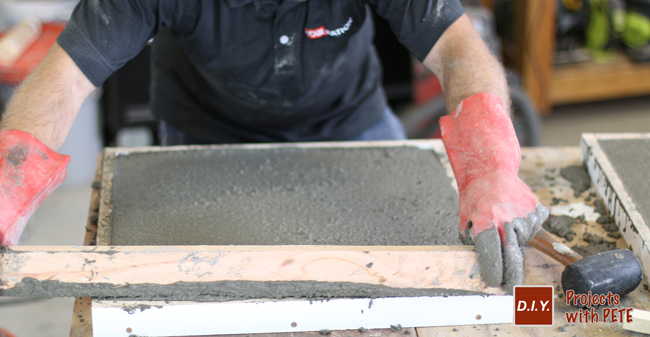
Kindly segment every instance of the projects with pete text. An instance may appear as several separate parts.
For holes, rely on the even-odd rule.
[[[615,306],[620,304],[620,295],[609,292],[607,295],[599,294],[592,294],[590,290],[587,294],[577,294],[572,290],[566,291],[566,301],[567,305],[580,306],[584,308],[576,312],[569,312],[565,313],[567,322],[572,323],[578,322],[581,323],[607,322],[611,323],[622,322],[625,320],[629,323],[633,322],[631,312],[634,310],[631,308],[603,308],[602,313],[603,317],[601,318],[599,313],[593,309],[594,306],[613,305]]]
[[[566,291],[566,304],[582,308],[575,312],[565,312],[567,323],[591,323],[598,322],[613,323],[626,321],[630,323],[633,321],[631,313],[634,309],[630,308],[602,308],[602,316],[593,308],[605,305],[609,306],[613,305],[615,306],[620,304],[620,295],[609,292],[607,295],[599,294],[592,294],[591,291],[587,294],[577,294],[572,290]],[[528,304],[524,301],[519,301],[516,310],[519,311],[536,311],[536,304],[534,300],[531,304],[531,308],[527,308]],[[544,308],[549,305],[549,301],[539,301],[540,311],[544,311]]]

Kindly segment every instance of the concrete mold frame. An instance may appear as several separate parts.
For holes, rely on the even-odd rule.
[[[629,247],[640,260],[646,279],[650,272],[650,230],[646,221],[635,203],[633,198],[626,188],[619,174],[601,146],[601,141],[625,140],[650,140],[650,133],[608,133],[600,134],[584,133],[581,139],[581,160],[586,166],[592,181],[607,207],[610,213]],[[647,170],[647,168],[638,167],[639,170]]]
[[[449,296],[409,295],[381,297],[372,295],[361,298],[335,298],[327,300],[279,299],[266,299],[223,301],[138,301],[92,300],[92,317],[94,336],[160,336],[237,334],[271,332],[289,332],[367,328],[387,328],[392,325],[413,326],[435,326],[469,324],[502,323],[512,322],[513,312],[512,297],[504,295],[499,288],[483,288],[477,294],[475,285],[469,285],[468,293]],[[246,149],[251,150],[288,148],[340,149],[412,147],[435,152],[450,179],[453,188],[457,190],[454,176],[441,140],[406,140],[408,141],[341,142],[190,146],[106,149],[103,158],[97,242],[98,247],[110,245],[111,241],[112,185],[114,174],[115,159],[121,155],[167,151],[185,151],[195,149]],[[331,247],[321,252],[326,255],[363,251],[363,247],[338,246],[334,251]],[[439,247],[404,246],[402,250],[446,250]],[[250,248],[263,250],[286,249],[276,246],[258,246]],[[475,260],[473,251],[461,251],[464,259]],[[295,246],[291,249],[312,251],[319,248],[312,246]],[[402,248],[374,246],[372,250],[392,249],[401,252]],[[360,274],[361,270],[351,270],[349,275]],[[476,266],[462,267],[468,272]],[[459,249],[449,246],[452,251]],[[366,282],[349,279],[353,282]]]

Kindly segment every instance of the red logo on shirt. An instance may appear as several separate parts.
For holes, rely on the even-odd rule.
[[[341,27],[334,30],[327,30],[323,25],[317,28],[311,29],[305,28],[305,32],[308,38],[312,39],[316,39],[320,38],[324,36],[330,36],[337,37],[342,35],[349,30],[351,26],[353,21],[351,17],[350,17],[344,26]]]
[[[314,29],[309,29],[305,28],[305,32],[308,38],[313,39],[317,39],[326,35],[327,35],[326,30],[324,26],[319,27]]]

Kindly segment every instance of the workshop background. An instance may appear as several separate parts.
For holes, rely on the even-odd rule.
[[[479,0],[463,1],[476,29],[507,67],[514,109],[513,120],[522,146],[578,146],[581,132],[649,132],[650,121],[650,0]],[[149,109],[149,47],[113,75],[85,103],[61,152],[72,156],[67,181],[46,200],[29,221],[21,243],[25,245],[80,245],[83,240],[91,183],[95,169],[97,155],[103,146],[139,146],[154,145],[158,143],[157,126]],[[439,137],[436,120],[446,112],[437,78],[427,71],[398,43],[385,21],[375,15],[377,48],[384,66],[384,86],[391,105],[403,121],[411,138]],[[20,337],[33,336],[63,336],[69,333],[73,302],[72,298],[41,299],[1,298],[0,303],[0,326]],[[55,31],[69,16],[78,0],[27,1],[0,0],[0,32],[30,15],[38,17],[44,24],[44,30]],[[24,69],[0,68],[0,103],[2,107],[20,81],[16,79]],[[27,53],[38,52],[28,48]]]

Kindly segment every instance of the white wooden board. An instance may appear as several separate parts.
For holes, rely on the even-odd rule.
[[[452,296],[448,297],[429,297],[358,299],[340,299],[325,301],[292,300],[272,301],[248,301],[208,303],[186,302],[137,302],[135,306],[150,307],[142,311],[134,307],[133,302],[93,301],[92,308],[94,337],[163,336],[233,334],[334,330],[387,328],[391,326],[414,327],[509,323],[513,322],[514,308],[512,296]]]

